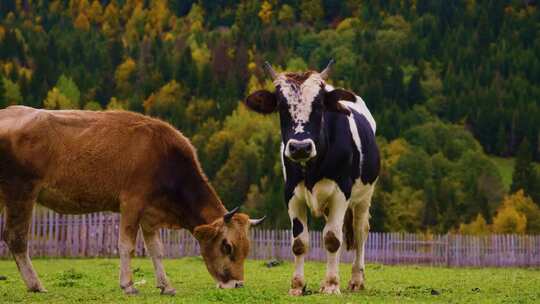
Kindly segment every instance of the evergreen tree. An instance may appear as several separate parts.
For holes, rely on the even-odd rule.
[[[17,69],[14,67],[12,67],[9,74],[9,79],[13,82],[15,83],[18,82],[19,77]]]
[[[407,97],[406,95],[407,106],[411,106],[417,103],[421,103],[423,101],[424,97],[420,81],[420,74],[421,73],[418,72],[414,73],[408,85],[407,90]]]
[[[178,64],[178,67],[176,71],[175,79],[184,83],[185,87],[189,90],[195,91],[197,86],[198,78],[197,68],[191,54],[191,47],[186,47],[183,52]]]
[[[537,169],[535,172],[535,177],[533,190],[531,194],[531,196],[533,200],[536,204],[540,206],[540,169]]]
[[[431,178],[426,180],[424,184],[424,202],[425,202],[423,218],[423,225],[424,229],[435,226],[438,222],[437,217],[438,219],[438,205],[436,199],[436,195],[435,186],[433,181]]]
[[[528,138],[524,138],[519,146],[516,158],[515,163],[512,179],[511,192],[515,192],[521,189],[523,189],[526,195],[530,195],[534,191],[535,179],[535,173],[532,161],[532,157],[530,145],[527,139]]]
[[[386,231],[385,227],[386,217],[386,211],[380,200],[376,199],[376,196],[375,198],[372,202],[370,208],[370,231],[377,232],[382,232]]]
[[[108,48],[110,59],[110,61],[113,67],[115,67],[122,63],[122,54],[124,53],[124,49],[122,41],[119,39],[115,39],[109,43]]]
[[[506,134],[504,126],[500,125],[498,130],[496,140],[496,150],[497,154],[501,156],[505,156],[506,155],[507,147],[507,143]]]
[[[30,92],[30,83],[27,77],[23,73],[19,79],[19,84],[21,95],[22,95],[23,103],[24,104],[26,105],[28,101]]]

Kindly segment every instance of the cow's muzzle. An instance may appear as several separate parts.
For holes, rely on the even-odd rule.
[[[312,158],[316,157],[316,148],[314,142],[310,139],[300,140],[291,139],[287,143],[285,150],[285,156],[292,160],[296,162],[305,162]]]

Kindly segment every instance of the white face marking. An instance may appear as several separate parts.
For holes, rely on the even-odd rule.
[[[294,122],[294,129],[296,134],[304,132],[304,125],[308,122],[312,109],[312,103],[324,85],[324,81],[318,73],[313,74],[300,85],[298,85],[292,81],[288,80],[284,74],[279,75],[277,79],[273,82],[276,87],[279,85],[282,93],[287,100],[288,101],[289,111]]]

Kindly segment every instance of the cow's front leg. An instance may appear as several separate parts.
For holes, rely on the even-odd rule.
[[[339,261],[343,238],[342,233],[344,216],[348,206],[348,203],[344,195],[340,190],[330,198],[328,206],[328,212],[327,221],[324,229],[323,230],[323,239],[327,254],[327,270],[325,279],[322,283],[320,292],[328,294],[340,294],[339,279]]]
[[[155,271],[157,288],[161,289],[161,294],[168,295],[176,295],[176,289],[172,287],[166,275],[163,265],[162,261],[163,255],[163,246],[160,240],[159,234],[157,229],[143,229],[143,233],[145,242],[148,250],[151,256]]]
[[[132,278],[131,263],[131,259],[134,254],[137,234],[139,225],[139,221],[138,212],[132,209],[131,211],[123,210],[121,212],[119,239],[119,245],[118,243],[120,259],[120,286],[124,293],[130,295],[138,293],[138,290],[134,287],[134,283]]]
[[[20,273],[27,287],[28,291],[37,292],[46,292],[46,290],[41,283],[34,269],[29,256],[27,245],[28,235],[34,202],[33,199],[29,200],[11,201],[7,202],[5,211],[7,216],[6,229],[3,236],[14,258]]]
[[[307,213],[305,201],[294,196],[289,202],[288,211],[291,221],[293,233],[292,242],[292,249],[294,256],[295,271],[294,272],[291,283],[291,287],[289,294],[294,296],[298,296],[302,295],[305,284],[304,275],[304,259],[308,251],[309,245],[309,236],[307,222]]]

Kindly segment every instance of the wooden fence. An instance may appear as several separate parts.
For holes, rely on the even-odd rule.
[[[520,235],[498,235],[472,236],[448,234],[444,235],[430,235],[399,233],[370,233],[366,246],[366,258],[368,262],[391,264],[421,264],[456,267],[462,266],[529,267],[540,267],[540,236]],[[37,209],[34,213],[30,234],[29,248],[31,256],[56,257],[114,257],[118,255],[117,247],[119,223],[119,215],[111,213],[99,213],[83,215],[60,215],[49,210]],[[256,259],[292,259],[290,230],[266,230],[252,229],[251,234],[251,248],[250,257]],[[160,231],[166,257],[174,258],[199,254],[198,242],[185,230],[165,230]],[[325,261],[326,252],[322,243],[322,233],[318,231],[310,231],[310,241],[309,260]],[[142,237],[139,232],[135,253],[139,256],[146,255]],[[9,257],[9,251],[5,242],[0,242],[0,257]],[[353,251],[342,252],[342,262],[353,262]],[[5,215],[0,217],[0,233],[4,231]]]

